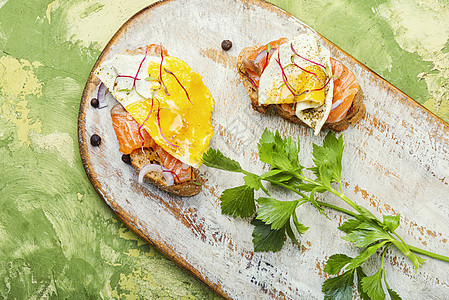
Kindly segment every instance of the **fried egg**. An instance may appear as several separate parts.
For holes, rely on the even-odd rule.
[[[209,90],[204,84],[201,76],[193,71],[185,62],[178,58],[170,56],[159,56],[149,55],[144,58],[144,54],[135,54],[128,53],[115,55],[106,60],[96,69],[95,73],[112,94],[125,108],[139,124],[143,124],[143,126],[159,146],[184,163],[197,169],[201,163],[202,156],[209,147],[209,141],[213,134],[211,118],[214,108],[214,100]]]
[[[273,55],[261,76],[259,86],[259,105],[278,104],[295,104],[295,113],[298,118],[314,129],[314,134],[317,135],[320,131],[328,116],[332,106],[333,90],[333,81],[329,79],[331,75],[330,51],[320,43],[315,34],[309,32],[298,36],[280,46]]]

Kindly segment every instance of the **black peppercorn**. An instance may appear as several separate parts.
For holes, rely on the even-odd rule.
[[[97,108],[99,105],[99,100],[97,98],[93,98],[91,101],[91,105],[95,108]]]
[[[129,154],[123,154],[121,158],[123,162],[125,162],[127,164],[131,164],[131,158]]]
[[[99,146],[101,142],[101,137],[96,134],[94,134],[91,136],[90,143],[91,141],[91,145],[95,146]]]
[[[226,51],[230,49],[232,46],[232,42],[229,40],[223,40],[221,44],[222,49]]]

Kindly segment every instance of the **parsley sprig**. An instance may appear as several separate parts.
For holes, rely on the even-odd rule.
[[[206,166],[244,174],[244,185],[224,190],[221,196],[221,209],[223,214],[244,218],[252,218],[254,251],[259,252],[269,251],[276,252],[283,247],[286,234],[296,245],[298,242],[296,236],[302,236],[309,228],[300,222],[297,213],[297,207],[307,203],[312,204],[320,213],[326,216],[324,208],[329,208],[347,214],[350,218],[337,228],[346,234],[342,238],[360,249],[360,253],[355,257],[350,257],[344,254],[334,254],[327,260],[324,271],[335,276],[324,281],[322,289],[326,299],[352,299],[354,285],[362,299],[385,299],[386,294],[382,284],[382,280],[391,299],[401,299],[399,295],[388,286],[384,265],[384,258],[389,247],[394,246],[410,259],[416,270],[426,261],[415,253],[422,254],[448,262],[449,258],[408,245],[395,231],[400,223],[400,215],[391,216],[383,215],[381,221],[368,210],[352,201],[344,195],[341,182],[342,158],[344,148],[342,135],[338,139],[332,131],[327,134],[321,146],[313,144],[313,167],[306,168],[300,164],[298,157],[301,146],[290,137],[282,138],[278,131],[272,132],[265,130],[258,143],[259,159],[272,167],[269,171],[259,175],[244,170],[238,162],[227,157],[217,149],[210,148],[203,156],[203,161]],[[273,198],[263,182],[287,189],[298,195],[298,199],[290,201],[283,201]],[[349,205],[351,210],[316,200],[316,193],[332,193]],[[362,269],[363,263],[377,253],[381,253],[380,268],[369,277]],[[260,189],[268,196],[255,198],[255,193]],[[313,173],[314,179],[306,174]]]

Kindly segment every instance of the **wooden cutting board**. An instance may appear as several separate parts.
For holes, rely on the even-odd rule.
[[[247,299],[281,298],[294,299],[322,299],[321,286],[327,275],[322,271],[329,256],[338,252],[356,256],[357,250],[340,238],[343,234],[336,229],[345,219],[343,215],[329,210],[330,221],[310,207],[299,207],[298,212],[299,219],[311,229],[301,238],[300,246],[288,241],[279,253],[254,253],[251,239],[252,227],[248,220],[236,219],[220,214],[219,197],[224,189],[242,184],[242,177],[202,166],[199,171],[207,181],[200,195],[187,198],[174,197],[148,184],[138,185],[136,171],[122,162],[109,112],[116,100],[107,93],[108,108],[95,109],[88,103],[96,96],[99,80],[91,73],[82,96],[79,115],[79,138],[80,150],[86,172],[97,192],[124,223],[167,256],[225,297]],[[152,43],[161,43],[171,55],[181,58],[200,74],[216,101],[213,117],[214,135],[210,144],[238,162],[247,170],[261,173],[268,167],[258,161],[257,142],[264,129],[278,130],[285,136],[299,137],[301,145],[300,158],[304,166],[311,166],[312,143],[321,144],[325,133],[315,137],[312,130],[287,123],[275,114],[262,115],[250,109],[250,101],[235,69],[236,60],[241,48],[265,43],[283,36],[290,38],[311,29],[288,13],[265,2],[254,0],[239,1],[235,0],[173,0],[159,2],[139,12],[123,25],[107,45],[93,69],[112,55]],[[343,157],[343,172],[344,192],[350,199],[368,208],[375,214],[401,214],[401,226],[397,231],[409,244],[448,256],[449,222],[449,125],[438,118],[322,36],[321,41],[331,50],[332,56],[341,61],[354,72],[364,93],[367,115],[355,127],[344,131],[345,151]],[[415,273],[413,265],[392,248],[386,255],[386,270],[390,286],[405,299],[443,299],[449,292],[449,264],[430,259]],[[368,276],[377,270],[379,261],[371,259],[364,268]],[[102,142],[99,147],[90,146],[90,136],[95,133],[101,136]],[[227,53],[220,48],[223,39],[232,39],[233,47]],[[342,204],[333,195],[324,194],[319,200]],[[293,201],[293,195],[277,192],[277,197]]]

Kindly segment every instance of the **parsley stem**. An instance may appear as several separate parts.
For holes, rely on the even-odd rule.
[[[269,179],[262,179],[276,185],[278,185],[290,190],[296,193],[304,198],[308,198],[305,194],[290,186],[281,182],[275,180]]]
[[[261,184],[261,188],[267,195],[271,197],[271,196],[267,189],[262,185]]]
[[[351,216],[358,219],[359,215],[353,212],[343,208],[327,203],[321,201],[317,201],[317,203],[321,206],[327,207],[337,211],[339,211],[346,214]]]
[[[449,262],[449,257],[438,254],[428,251],[412,246],[407,244],[407,245],[411,251],[425,255],[429,257],[435,258],[446,262]]]
[[[441,255],[415,247],[406,243],[397,233],[393,232],[393,234],[401,240],[401,242],[405,244],[410,250],[410,251],[428,256],[442,261],[449,262],[449,257],[447,256]],[[361,216],[358,214],[343,208],[327,203],[321,201],[317,201],[318,204],[322,206],[327,207],[340,212],[344,213],[353,217],[357,218]],[[337,193],[332,193],[335,194],[344,200],[340,195],[339,193],[335,191]]]
[[[389,242],[385,248],[382,253],[381,266],[382,271],[384,276],[383,276],[385,284],[388,290],[389,288],[390,290],[390,288],[387,281],[386,274],[384,267],[384,261],[385,255],[388,249],[391,245]]]
[[[363,216],[363,211],[351,200],[347,197],[341,192],[336,191],[336,190],[331,187],[330,190],[328,187],[328,191],[342,199],[344,201],[353,208],[359,213]]]
[[[385,248],[382,253],[381,263],[381,267],[383,270],[384,266],[384,261],[385,255],[387,251],[387,250],[391,244],[390,242]]]
[[[399,236],[394,232],[393,232],[410,250],[410,251],[431,257],[442,261],[449,262],[449,257],[447,256],[441,255],[415,247],[404,242],[400,236]],[[317,201],[317,203],[321,206],[327,207],[334,210],[344,213],[355,218],[361,217],[358,214],[338,206],[327,203],[321,201]]]

